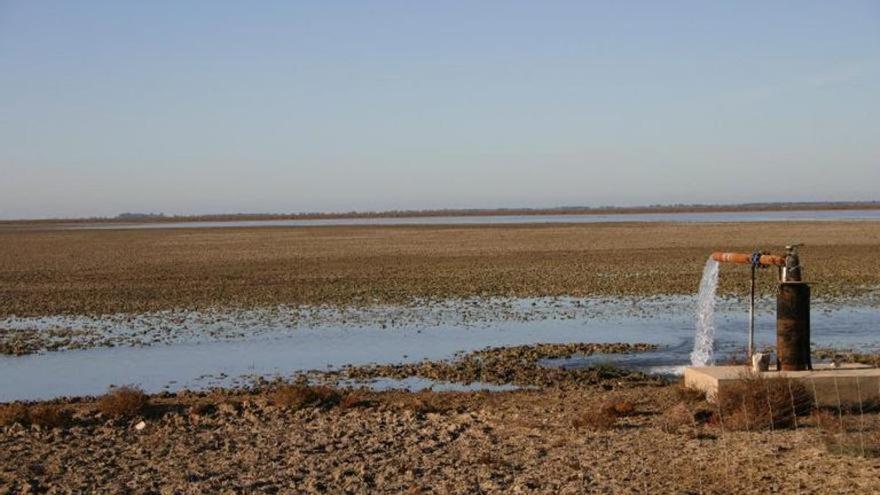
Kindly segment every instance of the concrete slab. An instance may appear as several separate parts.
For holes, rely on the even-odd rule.
[[[803,383],[815,396],[817,403],[821,406],[835,407],[839,404],[856,404],[860,401],[865,402],[880,402],[880,369],[860,364],[845,364],[838,368],[833,368],[829,365],[814,365],[814,371],[769,371],[759,373],[764,378],[771,379],[790,378]],[[718,393],[740,380],[751,371],[748,366],[710,366],[708,367],[686,367],[684,373],[685,386],[706,393],[709,400],[714,400]]]

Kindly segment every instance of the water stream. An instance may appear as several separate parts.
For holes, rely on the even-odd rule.
[[[705,265],[700,284],[697,301],[696,322],[696,328],[693,351],[690,356],[692,366],[705,366],[714,363],[715,319],[715,298],[718,285],[719,273],[719,263],[710,257]]]

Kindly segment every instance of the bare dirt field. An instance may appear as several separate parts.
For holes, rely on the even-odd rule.
[[[866,296],[880,287],[880,264],[873,262],[880,250],[880,224],[873,222],[795,222],[787,223],[711,224],[655,224],[522,225],[453,227],[435,226],[266,228],[175,230],[64,231],[14,227],[0,229],[0,316],[134,312],[174,308],[239,307],[309,304],[364,304],[475,296],[559,296],[693,294],[706,258],[715,249],[751,251],[758,247],[779,253],[787,242],[803,242],[802,257],[807,279],[814,284],[814,297],[826,299]],[[722,280],[721,293],[744,293],[748,269],[730,266]],[[764,291],[772,291],[773,275],[761,276]]]
[[[11,424],[0,429],[0,493],[487,493],[722,494],[763,492],[800,494],[875,493],[880,487],[876,412],[844,416],[849,433],[841,436],[836,410],[801,416],[785,427],[766,424],[735,428],[719,419],[734,417],[676,387],[634,376],[601,377],[591,384],[568,385],[564,380],[547,389],[494,393],[337,392],[331,389],[266,386],[259,390],[153,396],[128,415],[116,400],[109,409],[104,400],[66,401],[30,406],[38,425]]]

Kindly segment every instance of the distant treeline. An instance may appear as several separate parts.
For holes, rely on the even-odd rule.
[[[117,220],[122,220],[126,221],[137,220],[151,220],[162,219],[166,216],[162,213],[121,213],[114,218]]]
[[[731,204],[680,204],[635,206],[631,207],[609,206],[592,207],[580,206],[563,206],[547,208],[447,209],[327,212],[285,213],[280,214],[258,213],[241,213],[198,215],[166,215],[162,213],[123,213],[114,217],[4,221],[0,223],[139,223],[225,221],[294,220],[362,218],[434,217],[443,216],[499,216],[522,215],[564,215],[659,213],[773,211],[835,210],[880,209],[880,201],[849,202],[774,202]]]

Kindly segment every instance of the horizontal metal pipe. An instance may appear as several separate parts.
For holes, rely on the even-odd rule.
[[[718,262],[725,262],[743,264],[752,264],[752,255],[747,253],[718,252],[714,252],[711,257],[714,260]],[[759,264],[767,266],[785,266],[785,258],[781,256],[762,254],[759,259]]]

